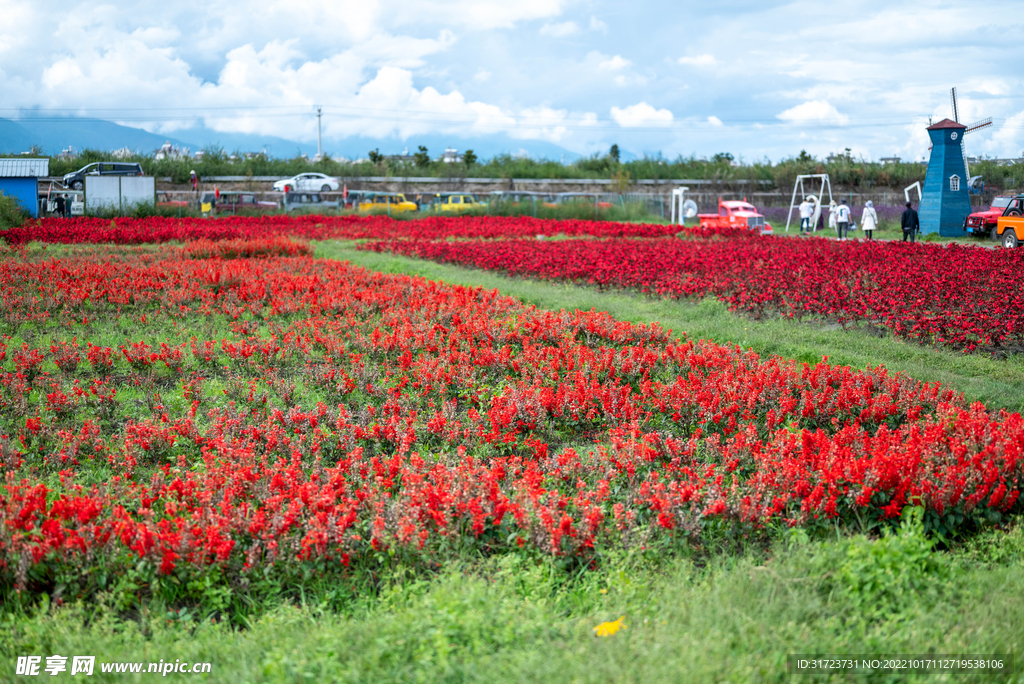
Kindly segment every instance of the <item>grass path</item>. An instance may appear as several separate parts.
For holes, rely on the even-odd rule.
[[[821,325],[780,319],[754,320],[729,311],[723,303],[710,297],[700,301],[659,299],[622,292],[600,292],[595,289],[571,284],[512,278],[497,273],[419,260],[402,256],[356,250],[354,243],[322,242],[315,249],[318,257],[348,261],[376,271],[416,275],[448,283],[496,289],[505,294],[545,309],[576,309],[605,311],[617,319],[635,322],[657,322],[677,333],[685,331],[690,337],[737,344],[763,355],[775,354],[805,362],[816,362],[827,355],[832,363],[859,368],[882,365],[892,371],[900,371],[923,381],[938,382],[961,391],[970,399],[985,402],[990,408],[1005,408],[1015,411],[1024,411],[1024,357],[997,359],[978,354],[966,354],[929,347],[888,336],[880,337],[863,330],[843,330],[833,325]]]

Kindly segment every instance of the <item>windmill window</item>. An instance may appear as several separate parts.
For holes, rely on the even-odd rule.
[[[954,175],[949,178],[950,184],[950,192],[958,192],[960,184],[960,179],[958,175]]]

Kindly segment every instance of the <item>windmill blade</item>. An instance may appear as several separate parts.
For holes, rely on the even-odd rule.
[[[951,88],[951,97],[952,109],[953,117],[955,122],[959,123],[959,116],[957,102],[956,91],[956,87]]]
[[[992,125],[993,121],[991,117],[970,124],[964,132],[965,135],[972,132],[988,126]]]

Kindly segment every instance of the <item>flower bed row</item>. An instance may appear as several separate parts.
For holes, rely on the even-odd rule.
[[[103,219],[97,218],[47,218],[30,222],[4,232],[1,237],[13,246],[34,241],[52,243],[98,243],[133,244],[204,240],[257,239],[288,235],[308,239],[368,239],[411,238],[420,239],[534,237],[538,235],[588,235],[596,237],[653,237],[675,234],[680,227],[648,224],[630,224],[602,221],[534,219],[530,217],[431,217],[413,220],[394,220],[385,216],[334,216],[312,215],[288,216],[269,215],[257,217],[231,216],[213,219],[160,217]]]
[[[379,241],[362,246],[367,250],[386,251],[516,275],[638,289],[645,292],[681,297],[717,296],[734,308],[757,315],[776,313],[799,319],[805,316],[823,317],[843,323],[867,321],[902,337],[965,350],[1024,347],[1024,296],[1014,284],[1024,268],[1024,250],[988,250],[959,245],[937,246],[873,242],[841,243],[826,240],[760,239],[740,235],[725,239],[633,239],[546,241],[527,240],[446,242],[414,240]]]
[[[38,262],[0,260],[3,330],[51,329],[48,321],[60,320],[67,336],[34,346],[5,336],[0,345],[0,452],[5,478],[0,494],[0,574],[6,587],[85,579],[98,562],[115,569],[147,563],[158,573],[213,566],[235,579],[266,565],[314,562],[338,567],[392,552],[439,559],[467,548],[589,557],[600,547],[648,545],[664,539],[699,538],[706,527],[829,524],[835,519],[865,523],[894,518],[907,503],[920,503],[946,532],[1018,508],[1024,465],[1024,422],[1018,414],[992,413],[948,391],[876,369],[862,372],[826,364],[799,364],[707,342],[677,341],[657,326],[626,324],[599,313],[540,311],[488,291],[381,274],[307,257],[243,260],[166,258],[122,249],[116,260],[96,256]],[[133,334],[107,342],[127,319]],[[213,333],[226,319],[232,332]]]

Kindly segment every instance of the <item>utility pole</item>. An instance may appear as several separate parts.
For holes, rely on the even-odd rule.
[[[322,115],[321,106],[317,105],[318,129],[318,144],[317,161],[322,160],[322,147],[321,124],[321,119]]]

